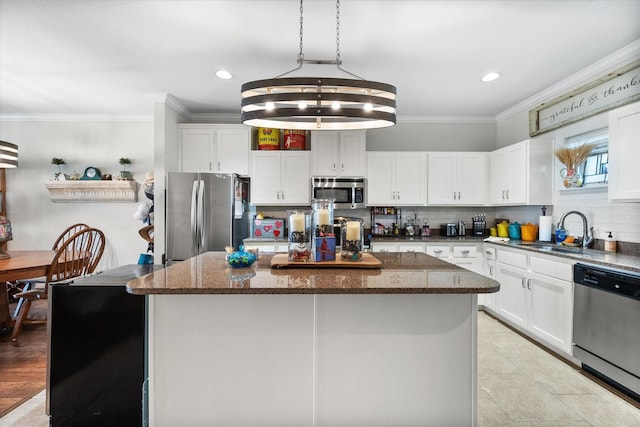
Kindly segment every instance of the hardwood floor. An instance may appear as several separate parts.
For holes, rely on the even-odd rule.
[[[0,334],[0,418],[4,415],[27,400],[46,388],[47,335],[46,324],[23,329],[19,339],[20,346],[15,346],[11,343],[10,334]]]

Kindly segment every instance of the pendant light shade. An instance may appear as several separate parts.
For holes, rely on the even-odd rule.
[[[264,127],[301,130],[337,130],[382,128],[394,125],[396,121],[396,87],[389,84],[365,80],[341,68],[339,44],[339,0],[336,2],[337,18],[337,43],[336,60],[305,60],[302,50],[303,19],[302,14],[303,8],[300,0],[300,49],[297,68],[274,78],[249,82],[242,85],[241,120],[244,124],[256,127]],[[306,63],[323,65],[332,64],[337,66],[338,70],[355,78],[315,77],[282,77],[298,70]]]
[[[14,144],[4,141],[0,141],[0,168],[14,168],[18,167],[18,146]]]

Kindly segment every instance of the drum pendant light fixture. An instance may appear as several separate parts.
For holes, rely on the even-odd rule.
[[[340,21],[340,0],[336,1],[336,60],[308,60],[303,57],[303,0],[300,0],[300,49],[297,61],[299,67],[273,78],[249,82],[242,85],[241,122],[247,125],[258,127],[304,130],[340,130],[381,128],[394,125],[396,121],[396,87],[389,84],[365,80],[360,77],[341,68],[339,37]],[[284,77],[302,68],[303,64],[335,65],[340,72],[347,74],[349,78],[319,77]]]
[[[4,141],[0,141],[0,168],[14,168],[18,167],[18,145],[14,144]]]

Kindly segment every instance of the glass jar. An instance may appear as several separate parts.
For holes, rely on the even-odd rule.
[[[350,219],[341,223],[341,259],[344,261],[359,261],[363,259],[364,237],[364,221],[361,219]]]
[[[309,213],[301,210],[295,210],[291,211],[287,211],[288,217],[288,261],[303,262],[312,261],[310,223],[311,217]]]
[[[312,221],[313,237],[312,241],[313,251],[315,261],[334,261],[336,258],[336,238],[334,230],[334,199],[312,199]]]

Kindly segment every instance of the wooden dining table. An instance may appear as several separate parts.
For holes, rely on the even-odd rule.
[[[16,251],[8,251],[10,258],[0,260],[0,327],[3,329],[12,326],[13,322],[9,309],[7,282],[28,279],[37,277],[46,276],[56,252],[52,250],[18,250]]]

